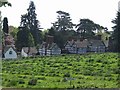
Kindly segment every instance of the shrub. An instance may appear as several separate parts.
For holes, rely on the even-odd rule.
[[[23,79],[19,79],[18,82],[20,84],[25,84],[25,83]]]
[[[8,84],[6,85],[9,87],[18,85],[17,84],[17,80],[12,79],[14,80],[9,80]]]
[[[46,78],[44,77],[38,77],[38,79],[42,80],[46,80]]]
[[[70,77],[70,73],[66,73],[66,75],[65,73],[63,77]]]
[[[63,78],[63,80],[61,81],[66,82],[67,80],[67,78]]]
[[[37,83],[37,79],[31,79],[30,81],[29,79],[28,85],[36,85]]]

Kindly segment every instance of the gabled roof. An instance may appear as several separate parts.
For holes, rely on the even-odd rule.
[[[87,47],[89,43],[87,39],[84,40],[80,41],[82,40],[77,40],[75,43],[77,48]]]
[[[105,45],[102,40],[89,40],[89,45],[96,46],[94,47],[101,46],[99,45],[105,46]]]
[[[37,51],[36,47],[30,47],[29,55],[30,54],[31,55],[32,54],[36,54],[37,52]],[[22,48],[26,54],[27,52],[28,54],[29,47],[24,47]]]
[[[16,51],[14,46],[8,45],[6,47],[5,45],[3,52],[5,53],[11,48],[15,51]]]
[[[48,44],[45,42],[43,42],[40,47],[41,48],[51,49],[55,47],[59,48],[57,44],[55,43]]]
[[[67,46],[65,45],[73,46],[75,42],[74,40],[71,40],[67,41],[68,42],[64,45]]]
[[[59,48],[57,44],[56,43],[52,43],[49,47],[49,49],[58,48]]]

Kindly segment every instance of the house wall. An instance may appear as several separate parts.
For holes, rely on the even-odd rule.
[[[71,47],[70,45],[66,45],[65,48],[67,50],[71,53],[76,53],[77,49],[75,45],[74,45]]]
[[[98,48],[98,52],[105,52],[105,46],[99,46]]]
[[[92,46],[91,48],[90,46],[90,51],[93,52],[105,52],[105,46],[98,46],[96,47]]]
[[[11,48],[9,48],[7,52],[6,52],[4,56],[5,56],[5,59],[13,59],[17,58],[17,53]],[[12,52],[10,55],[11,50]]]
[[[87,48],[78,48],[77,52],[78,54],[82,54],[87,52]]]
[[[51,50],[47,50],[46,55],[51,55]]]
[[[27,57],[28,56],[27,52],[26,54],[22,48],[21,55],[23,57]]]
[[[40,56],[41,55],[43,55],[44,57],[45,53],[45,48],[43,48],[39,49]]]
[[[97,47],[91,46],[90,48],[90,52],[97,52]]]
[[[52,49],[51,52],[52,55],[57,55],[61,54],[61,49],[57,48],[59,49]]]

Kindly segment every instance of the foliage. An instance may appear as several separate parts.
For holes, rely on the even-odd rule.
[[[113,25],[114,24],[116,25],[112,27],[114,31],[112,37],[111,37],[114,41],[113,40],[114,44],[111,46],[114,47],[115,47],[113,51],[118,52],[120,52],[120,43],[119,45],[120,41],[120,12],[117,12],[117,17],[113,20],[112,21]]]
[[[94,23],[92,20],[86,19],[80,19],[80,23],[76,25],[77,31],[79,34],[80,32],[80,37],[83,38],[90,38],[94,36],[95,34],[96,29],[98,33],[100,31],[102,30],[100,29],[104,29],[104,27],[99,25],[99,24]]]
[[[118,62],[119,58],[117,53],[101,53],[97,54],[89,53],[91,54],[79,55],[75,55],[69,54],[71,55],[55,56],[43,56],[35,58],[26,58],[18,60],[3,60],[2,63],[3,66],[2,71],[2,86],[5,87],[13,87],[13,86],[9,84],[9,80],[10,80],[14,77],[16,83],[14,87],[17,88],[62,88],[107,88],[120,88],[119,85],[119,76],[118,78],[119,73]]]
[[[11,35],[12,35],[16,42],[17,40],[17,33],[19,29],[18,28],[13,26],[9,26],[9,29],[11,29],[10,34]]]
[[[9,33],[8,22],[8,20],[6,16],[3,21],[3,32],[7,34]]]
[[[0,7],[8,5],[8,6],[12,6],[11,3],[10,3],[6,0],[0,0]]]
[[[73,30],[73,25],[75,25],[71,22],[70,15],[70,14],[63,11],[57,11],[58,15],[58,19],[57,17],[58,20],[54,23],[53,24],[53,28],[57,31],[62,31],[69,30]]]
[[[35,12],[35,6],[33,1],[31,1],[28,9],[26,10],[29,12],[23,15],[21,15],[21,20],[19,30],[17,33],[17,37],[16,46],[18,50],[22,50],[20,49],[25,46],[25,47],[36,46],[37,48],[38,44],[39,44],[41,43],[43,38],[42,31],[40,29],[39,21],[36,19],[37,17],[36,18],[37,14]],[[12,34],[14,34],[13,32]]]
[[[22,47],[29,47],[34,45],[34,42],[33,37],[30,32],[26,29],[21,29],[23,30],[19,30],[17,34],[17,37],[16,46],[18,50],[21,50]]]
[[[75,36],[75,31],[73,29],[74,24],[72,23],[72,19],[70,18],[70,14],[66,12],[62,11],[57,11],[58,16],[57,21],[53,23],[53,26],[49,29],[48,30],[48,34],[54,36],[54,40],[56,44],[57,42],[57,44],[60,48],[64,48],[64,45],[69,38],[70,37]]]

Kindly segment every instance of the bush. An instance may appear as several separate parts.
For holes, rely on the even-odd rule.
[[[70,73],[66,73],[66,75],[65,73],[63,77],[70,77]]]
[[[17,84],[17,80],[9,80],[8,84],[6,85],[9,87],[18,85]]]
[[[20,84],[25,84],[25,83],[23,79],[19,79],[18,82]]]
[[[37,79],[31,79],[28,83],[28,85],[36,85],[37,83]]]

